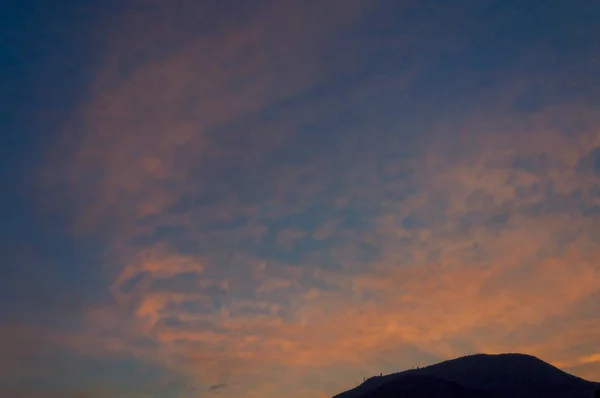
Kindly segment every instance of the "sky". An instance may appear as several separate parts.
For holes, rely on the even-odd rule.
[[[179,0],[79,1],[3,0],[0,16],[0,341],[0,395],[21,398],[325,398],[355,386],[364,377],[395,372],[473,353],[519,352],[534,355],[576,375],[600,382],[600,74],[600,5],[597,1],[437,0]]]

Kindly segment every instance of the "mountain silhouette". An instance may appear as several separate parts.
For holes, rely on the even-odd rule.
[[[485,392],[466,387],[458,383],[435,377],[418,375],[405,375],[404,377],[391,381],[379,386],[372,391],[360,397],[393,398],[437,398],[441,397],[448,398],[491,398]]]
[[[384,376],[372,377],[356,388],[337,395],[333,398],[444,398],[449,397],[486,398],[594,398],[600,389],[600,383],[588,381],[567,373],[535,357],[521,354],[502,354],[498,355],[476,354],[447,361],[419,369],[414,369]]]

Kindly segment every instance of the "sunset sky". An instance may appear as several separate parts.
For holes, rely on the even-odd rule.
[[[471,353],[521,352],[534,355],[578,376],[600,381],[600,3],[596,0],[36,0],[3,0],[0,19],[0,396],[15,398],[326,398],[354,386],[365,377],[399,371]]]

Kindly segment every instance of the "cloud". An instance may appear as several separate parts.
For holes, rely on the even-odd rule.
[[[225,383],[218,383],[220,384],[216,384],[209,387],[209,391],[214,391],[226,388],[227,386],[227,384]]]
[[[600,290],[597,155],[600,125],[594,104],[561,98],[525,110],[519,99],[530,95],[531,86],[549,80],[509,68],[509,81],[496,83],[494,72],[475,76],[450,68],[445,80],[439,80],[438,60],[421,53],[450,54],[459,58],[469,42],[460,34],[441,37],[435,33],[461,23],[458,16],[435,28],[413,25],[392,34],[373,48],[354,40],[368,19],[391,10],[361,6],[361,2],[311,2],[292,9],[267,1],[233,14],[182,0],[181,8],[153,1],[124,13],[108,36],[106,61],[96,69],[87,99],[66,130],[52,167],[72,206],[79,239],[102,239],[111,301],[87,309],[77,333],[68,334],[64,347],[87,357],[130,358],[182,376],[191,387],[233,397],[284,394],[291,397],[331,395],[352,385],[354,378],[472,352],[524,351],[595,377],[597,309],[594,299]],[[447,93],[436,86],[434,99],[431,86],[448,83]],[[474,90],[476,79],[490,83]],[[395,65],[389,70],[378,70],[381,63]]]
[[[276,239],[277,243],[287,249],[291,249],[295,241],[302,238],[305,234],[304,232],[296,230],[284,230],[278,233]]]

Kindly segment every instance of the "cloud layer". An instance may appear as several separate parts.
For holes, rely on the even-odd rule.
[[[148,367],[131,378],[145,383],[137,394],[118,377],[106,381],[89,375],[87,384],[73,387],[70,381],[23,396],[50,398],[45,391],[68,388],[73,397],[199,397],[325,397],[350,387],[363,376],[396,371],[468,353],[518,351],[537,355],[581,376],[600,379],[600,245],[600,114],[590,66],[599,64],[586,49],[595,39],[582,40],[581,53],[552,61],[556,54],[566,56],[559,38],[543,36],[541,27],[528,27],[511,11],[483,1],[479,7],[459,1],[454,9],[438,12],[435,3],[335,1],[304,1],[301,6],[261,1],[245,8],[233,3],[140,1],[115,17],[105,32],[106,54],[94,71],[87,99],[78,106],[41,172],[45,190],[60,186],[58,198],[69,202],[75,238],[99,244],[107,299],[85,305],[69,330],[21,333],[5,329],[0,337],[12,347],[40,340],[67,363],[94,360],[115,366]],[[11,350],[0,365],[26,375],[39,367]],[[521,37],[511,37],[503,21],[513,21]],[[496,53],[484,49],[497,36]],[[541,20],[550,24],[558,16],[548,13]],[[561,29],[569,28],[568,15],[563,14]],[[566,41],[579,33],[563,33]]]

